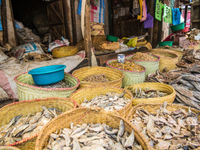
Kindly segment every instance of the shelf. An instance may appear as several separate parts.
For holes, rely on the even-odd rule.
[[[190,21],[195,23],[196,22],[200,22],[200,19],[194,19],[196,20],[192,20]]]

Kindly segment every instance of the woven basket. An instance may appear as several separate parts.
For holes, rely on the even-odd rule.
[[[21,150],[17,148],[16,147],[6,146],[5,146],[0,146],[0,150]]]
[[[163,97],[151,98],[134,98],[133,96],[133,105],[142,104],[160,104],[165,102],[165,101],[169,103],[173,103],[174,99],[175,99],[176,93],[173,87],[169,85],[161,83],[156,83],[148,82],[144,82],[146,83],[137,84],[131,85],[133,86],[128,86],[127,89],[131,91],[135,91],[134,90],[139,88],[144,89],[148,88],[149,89],[153,90],[157,90],[165,92],[169,94],[169,95]]]
[[[98,87],[96,88],[85,88],[78,90],[72,94],[70,98],[76,101],[78,105],[82,105],[81,104],[85,99],[90,100],[91,100],[97,96],[104,95],[110,92],[118,93],[120,94],[124,92],[125,92],[125,96],[126,98],[131,100],[130,103],[129,103],[122,109],[117,111],[117,113],[118,113],[122,116],[124,116],[125,115],[127,110],[131,108],[129,107],[132,107],[132,96],[130,92],[130,91],[122,89],[117,88],[103,87]],[[113,112],[116,113],[116,111]]]
[[[144,67],[145,67],[145,75],[148,76],[149,74],[153,74],[154,73],[158,70],[159,70],[159,66],[160,58],[158,56],[152,55],[158,59],[155,61],[150,61],[136,60],[137,61],[134,60],[135,63]],[[133,56],[134,55],[130,55],[126,57],[127,60],[131,60]]]
[[[61,46],[63,47],[58,47],[53,49],[52,52],[53,57],[58,58],[70,56],[75,55],[78,51],[78,47],[72,46]]]
[[[149,146],[147,146],[146,141],[142,139],[144,139],[144,137],[137,133],[139,132],[125,120],[119,116],[105,112],[100,109],[94,108],[80,108],[61,115],[47,124],[39,135],[36,141],[36,145],[35,150],[42,150],[47,143],[47,141],[49,137],[49,135],[57,130],[64,128],[68,128],[70,127],[70,123],[74,123],[74,125],[78,124],[89,123],[87,124],[91,123],[95,124],[96,123],[104,123],[108,125],[113,128],[118,128],[120,123],[120,120],[124,120],[125,126],[125,130],[129,132],[130,133],[133,129],[135,133],[135,136],[137,140],[143,148],[144,150],[149,149]]]
[[[151,49],[151,53],[160,57],[160,63],[159,70],[162,71],[164,70],[168,71],[172,70],[176,68],[176,64],[178,63],[179,59],[178,55],[170,51],[162,49],[153,49],[152,51]]]
[[[116,68],[110,65],[110,63],[113,63],[111,62],[116,61],[116,59],[111,59],[113,60],[108,60],[106,63],[107,66],[114,69],[119,70],[123,73],[124,76],[123,81],[123,87],[124,87],[134,84],[141,83],[145,81],[145,68],[143,67],[144,70],[140,72],[126,71],[122,70],[118,68]]]
[[[107,86],[118,87],[120,88],[122,85],[122,81],[123,75],[120,71],[105,67],[84,67],[74,71],[72,74],[73,76],[77,77],[80,81],[80,87],[98,87],[102,86],[107,87]],[[98,74],[102,74],[106,76],[111,81],[101,83],[99,82],[93,82],[81,81],[85,78],[92,75],[96,75]]]
[[[1,108],[6,105],[14,102],[18,102],[18,99],[12,98],[7,98],[9,97],[5,98],[0,98],[0,108]]]
[[[47,98],[49,99],[44,99],[27,101],[23,101],[14,103],[7,105],[0,109],[0,127],[9,123],[12,118],[19,115],[23,115],[25,116],[30,114],[34,114],[43,110],[41,106],[46,106],[47,108],[51,108],[53,107],[58,109],[63,112],[64,112],[68,111],[77,107],[76,102],[73,100],[65,98]],[[38,133],[33,136],[11,144],[10,146],[18,145],[28,141],[34,138],[38,135]]]
[[[78,79],[77,79],[71,75],[67,73],[65,73],[65,75],[64,80],[70,82],[73,86],[74,87],[66,88],[43,88],[35,86],[34,87],[34,82],[31,75],[27,74],[28,73],[24,73],[20,75],[19,75],[14,79],[17,85],[18,95],[19,101],[25,100],[29,100],[43,98],[56,97],[60,97],[65,98],[70,96],[78,87],[80,83]]]
[[[155,114],[157,113],[157,109],[158,111],[162,105],[160,104],[142,104],[138,105],[132,108],[129,112],[126,118],[129,122],[130,121],[133,119],[133,115],[135,114],[138,109],[142,109],[146,110],[151,113]],[[175,111],[179,109],[183,109],[187,111],[187,113],[189,109],[194,112],[198,114],[200,114],[200,111],[189,107],[178,104],[168,104],[166,108],[167,110],[171,111]],[[196,150],[200,150],[200,146],[199,148],[195,149]],[[143,136],[144,136],[141,132],[139,133]],[[150,147],[151,147],[149,144],[147,145]],[[200,121],[200,117],[199,115],[199,119]],[[150,148],[152,149],[154,148]]]

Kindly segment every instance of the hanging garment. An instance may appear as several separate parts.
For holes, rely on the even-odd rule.
[[[168,7],[165,3],[164,5],[164,13],[163,14],[164,22],[171,24],[172,24],[172,11],[170,7]]]
[[[143,0],[139,0],[140,13],[137,17],[138,20],[141,20],[142,18],[143,10],[142,6],[143,2]]]
[[[146,20],[147,18],[147,7],[146,2],[147,1],[143,0],[143,15],[141,21],[141,22]]]
[[[132,16],[134,17],[140,14],[140,10],[139,1],[137,0],[133,0],[133,5]]]
[[[172,9],[172,21],[173,25],[181,24],[180,23],[181,17],[181,13],[179,9],[180,8],[176,8]]]
[[[147,14],[147,18],[144,22],[144,28],[153,28],[154,17],[149,13]]]
[[[159,2],[161,1],[157,0],[156,1],[155,14],[155,18],[160,21],[162,21],[162,12],[163,4]]]

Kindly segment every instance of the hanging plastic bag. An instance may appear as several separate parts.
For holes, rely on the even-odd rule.
[[[181,13],[179,9],[180,8],[176,8],[172,9],[172,21],[173,25],[177,25],[180,24],[181,17]]]
[[[137,19],[140,20],[142,19],[143,10],[142,6],[143,2],[143,0],[139,0],[140,13],[141,14],[137,16]]]
[[[156,5],[155,14],[155,18],[160,21],[162,21],[162,12],[163,4],[158,1],[160,0],[156,0]]]
[[[140,19],[141,22],[146,20],[147,18],[147,11],[146,0],[143,0],[143,14],[141,20]]]
[[[148,13],[147,16],[147,18],[144,22],[144,28],[153,28],[153,24],[154,20],[153,15],[152,17],[150,13]]]
[[[164,5],[164,13],[163,14],[164,22],[171,24],[172,24],[172,11],[170,7],[168,7],[165,3]]]

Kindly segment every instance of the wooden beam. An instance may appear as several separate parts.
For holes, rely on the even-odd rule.
[[[86,0],[85,13],[85,23],[84,36],[84,40],[85,48],[88,60],[88,65],[91,66],[91,52],[92,44],[91,35],[90,20],[90,0]]]
[[[76,12],[75,7],[75,1],[73,0],[71,0],[71,5],[72,19],[72,26],[73,40],[73,44],[76,44],[77,42],[77,36],[76,23],[76,15],[75,10]]]
[[[1,15],[2,20],[1,18],[3,30],[3,44],[9,43],[8,42],[8,37],[7,26],[7,22],[6,7],[6,0],[2,0],[2,4]]]

